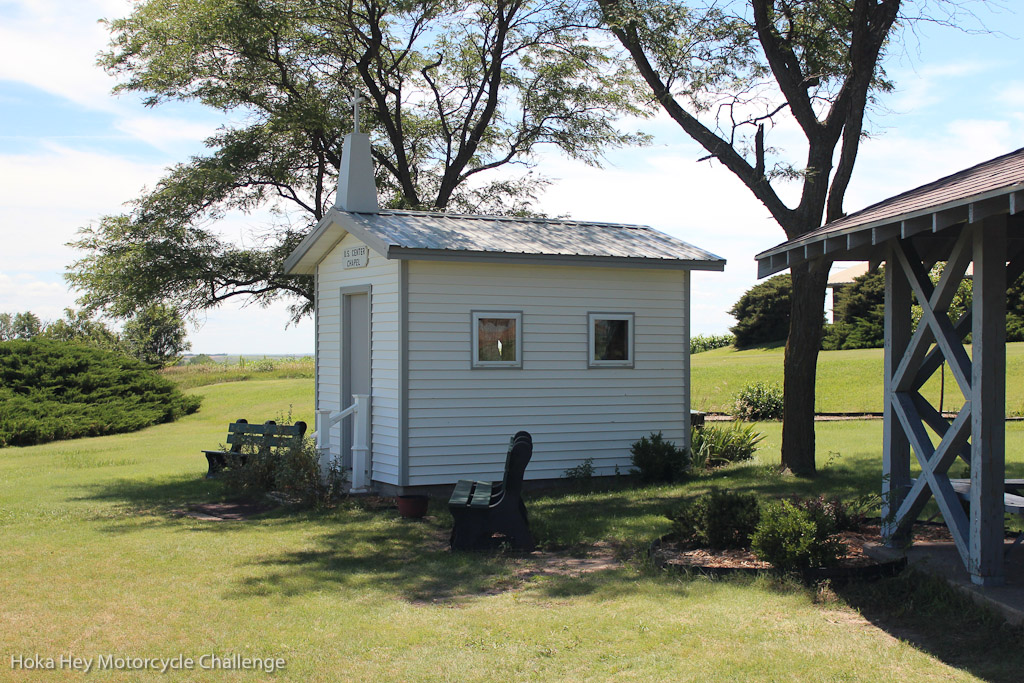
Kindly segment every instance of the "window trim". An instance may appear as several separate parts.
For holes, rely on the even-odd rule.
[[[635,314],[631,312],[588,312],[588,368],[635,368],[635,349],[634,345],[635,329]],[[596,345],[595,324],[597,320],[624,320],[628,322],[627,344],[628,360],[596,360]]]
[[[521,369],[523,365],[523,312],[519,310],[472,310],[470,314],[471,336],[470,360],[471,369]],[[505,318],[514,319],[516,331],[515,338],[517,354],[515,361],[483,361],[478,358],[479,346],[479,321],[483,318]]]

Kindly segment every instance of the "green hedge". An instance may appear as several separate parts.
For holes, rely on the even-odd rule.
[[[168,380],[161,377],[139,361],[120,354],[96,348],[43,339],[0,342],[0,446],[22,446],[58,440],[135,431],[154,424],[171,421],[197,410],[201,401],[198,397],[184,395]]]

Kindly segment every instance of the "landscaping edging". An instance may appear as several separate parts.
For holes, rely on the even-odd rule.
[[[799,574],[802,582],[809,585],[816,584],[827,580],[836,585],[840,585],[853,581],[873,581],[898,575],[907,565],[906,556],[865,566],[847,567],[827,567],[802,570]],[[737,575],[755,576],[760,575],[771,575],[780,576],[797,574],[772,568],[703,566],[699,565],[671,563],[660,550],[667,536],[662,536],[652,542],[647,552],[653,564],[660,569],[715,578]]]

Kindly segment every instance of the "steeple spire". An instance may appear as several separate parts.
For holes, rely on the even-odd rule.
[[[356,91],[349,101],[353,108],[354,131],[346,136],[344,140],[335,205],[340,210],[358,213],[375,213],[379,211],[369,136],[360,131],[360,104],[368,101]]]

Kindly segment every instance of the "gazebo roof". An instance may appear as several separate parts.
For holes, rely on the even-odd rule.
[[[992,215],[1007,213],[1012,216],[1024,211],[1024,147],[885,200],[831,222],[816,230],[776,246],[757,255],[759,277],[765,277],[805,261],[824,256],[832,260],[872,260],[879,245],[894,237],[907,238],[924,234],[938,234],[945,229],[965,222],[972,223]]]

